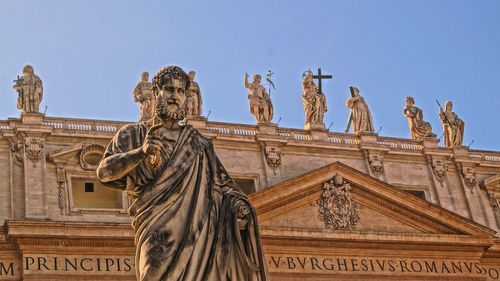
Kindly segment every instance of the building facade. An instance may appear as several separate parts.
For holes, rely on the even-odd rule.
[[[467,147],[441,148],[436,139],[428,138],[422,141],[379,136],[373,133],[351,134],[329,132],[323,129],[304,130],[284,128],[268,123],[255,126],[207,121],[203,116],[187,119],[188,123],[213,140],[216,151],[226,169],[248,195],[257,212],[268,274],[271,280],[500,280],[500,152],[472,150]],[[0,121],[0,280],[135,280],[133,232],[127,212],[130,201],[124,194],[102,186],[96,179],[95,170],[107,144],[124,122],[49,117],[38,113],[23,113],[21,117]]]

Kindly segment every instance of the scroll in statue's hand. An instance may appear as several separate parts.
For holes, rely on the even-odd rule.
[[[158,125],[152,126],[148,131],[145,138],[142,146],[142,150],[144,154],[149,155],[155,155],[159,153],[161,149],[161,145],[162,143],[160,138],[154,134],[158,129],[162,127],[161,123]]]

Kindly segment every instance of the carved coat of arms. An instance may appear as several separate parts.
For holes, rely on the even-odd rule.
[[[441,183],[445,180],[447,169],[446,164],[439,160],[432,164],[432,166],[433,172],[437,180]]]
[[[325,223],[325,227],[328,228],[338,230],[354,230],[359,220],[358,210],[358,206],[352,199],[351,188],[349,183],[345,181],[341,175],[336,174],[333,179],[327,182],[323,186],[323,192],[320,199],[316,202],[319,206],[319,218]]]
[[[265,156],[267,164],[272,168],[275,169],[279,167],[281,163],[281,152],[280,148],[272,147],[265,147]]]
[[[28,137],[30,138],[26,138],[25,145],[25,152],[27,157],[33,161],[39,161],[42,156],[44,149],[44,138]]]

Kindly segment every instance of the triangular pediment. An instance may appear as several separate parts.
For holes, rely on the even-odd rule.
[[[337,232],[422,234],[431,235],[462,235],[478,237],[492,237],[494,231],[459,215],[405,192],[394,186],[379,180],[339,162],[335,162],[297,177],[293,178],[251,195],[250,199],[257,212],[259,223],[263,229],[291,229],[298,231]],[[324,184],[332,179],[338,173],[350,187],[350,196],[357,206],[356,211],[359,218],[353,230],[337,230],[326,227],[325,222],[320,217],[318,201],[322,196]]]

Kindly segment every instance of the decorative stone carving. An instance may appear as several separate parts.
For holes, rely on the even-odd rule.
[[[17,108],[25,113],[39,113],[39,106],[42,100],[43,94],[43,87],[41,79],[36,75],[34,73],[34,68],[30,65],[25,65],[23,68],[23,75],[14,81],[13,88],[18,94]]]
[[[354,230],[359,220],[358,210],[358,206],[352,199],[351,188],[349,183],[343,179],[343,178],[340,174],[336,174],[330,181],[324,183],[321,198],[316,202],[319,206],[319,217],[325,224],[326,228],[337,230]]]
[[[265,88],[261,84],[261,75],[257,74],[253,76],[253,82],[251,83],[248,82],[248,76],[249,76],[246,72],[244,78],[244,83],[245,87],[249,90],[248,98],[250,102],[250,111],[253,115],[257,123],[267,122],[271,122],[273,117],[274,112],[272,103],[270,97],[267,92]]]
[[[151,119],[154,115],[154,97],[152,93],[152,84],[148,81],[149,73],[144,71],[141,75],[141,81],[135,87],[133,92],[134,102],[138,102],[140,105],[140,121],[145,121]]]
[[[409,95],[406,99],[406,104],[404,110],[404,115],[406,116],[411,136],[412,139],[419,140],[429,137],[435,137],[436,135],[432,133],[432,128],[429,122],[424,121],[423,116],[423,111],[419,108],[414,105],[415,103],[414,98]]]
[[[198,83],[194,81],[195,75],[196,75],[195,71],[190,71],[188,75],[189,75],[191,83],[190,84],[189,90],[187,92],[187,112],[188,116],[201,116],[202,112],[202,100],[200,88]]]
[[[57,173],[58,194],[58,206],[60,210],[61,214],[65,213],[64,212],[65,206],[65,200],[64,185],[66,181],[66,177],[65,170],[61,167],[57,167],[56,173]]]
[[[79,159],[80,161],[80,165],[83,169],[88,170],[95,170],[100,160],[104,154],[105,150],[106,149],[102,146],[97,144],[89,144],[91,145],[87,145],[83,146],[82,150],[81,150]]]
[[[124,190],[135,200],[128,212],[133,218],[136,247],[136,273],[141,281],[168,280],[217,280],[266,281],[263,252],[259,239],[256,213],[245,196],[231,178],[217,156],[211,141],[191,126],[180,123],[186,116],[186,92],[189,88],[191,78],[178,66],[169,66],[159,70],[152,79],[152,87],[156,102],[156,115],[160,122],[154,125],[149,122],[140,122],[127,125],[118,131],[107,148],[105,157],[101,160],[96,172],[98,178],[103,184],[118,190]],[[153,165],[148,159],[149,155],[159,159],[159,165]]]
[[[377,177],[375,178],[379,178],[383,175],[384,169],[383,162],[383,158],[381,155],[377,154],[369,154],[369,158],[368,159],[370,170],[373,176]]]
[[[444,141],[445,147],[450,148],[457,146],[461,146],[463,141],[464,127],[464,122],[452,111],[453,105],[451,101],[447,101],[445,104],[445,111],[440,106],[439,116],[441,120],[443,126],[444,136]]]
[[[476,182],[476,177],[475,170],[471,167],[462,167],[462,176],[464,180],[464,181],[471,189],[475,186]]]
[[[303,75],[302,82],[302,86],[303,92],[301,97],[305,113],[305,123],[304,127],[307,131],[307,129],[315,128],[324,129],[324,114],[327,110],[326,96],[320,91],[316,85],[313,80],[313,74],[311,70],[307,70]]]
[[[443,183],[445,179],[447,171],[447,169],[446,165],[443,161],[439,160],[435,160],[437,161],[433,161],[432,165],[433,173],[436,179],[441,183]]]
[[[353,133],[375,133],[374,129],[373,122],[370,111],[367,104],[364,99],[360,94],[359,88],[354,87],[350,87],[352,97],[346,101],[346,107],[350,109],[350,114],[348,120],[348,125],[346,129],[350,128],[350,124],[352,121],[353,129]]]
[[[281,149],[278,147],[274,147],[266,146],[264,150],[265,156],[266,161],[269,166],[274,170],[278,168],[281,164]]]
[[[24,153],[23,149],[23,143],[22,139],[14,138],[10,141],[10,147],[13,158],[13,163],[17,166],[22,166],[24,162],[23,153]]]
[[[28,158],[34,162],[40,160],[43,155],[44,147],[44,140],[43,138],[35,137],[27,137],[25,140],[25,151],[27,158]]]

